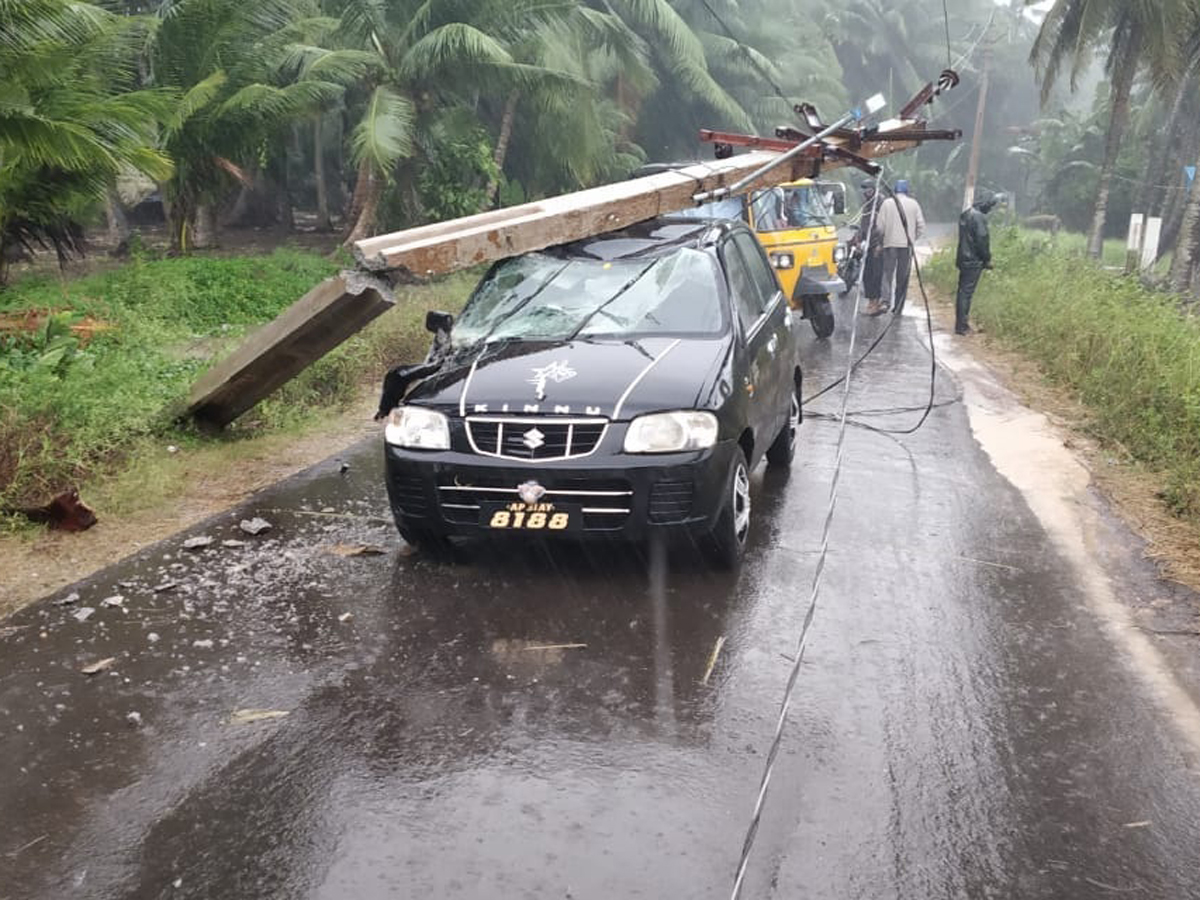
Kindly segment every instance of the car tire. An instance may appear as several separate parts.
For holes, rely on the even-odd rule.
[[[795,456],[798,429],[801,422],[801,399],[798,387],[793,383],[787,418],[783,427],[767,451],[766,456],[768,467],[774,469],[785,469],[790,468]]]
[[[835,323],[832,304],[828,296],[809,295],[803,298],[805,317],[808,318],[815,334],[820,339],[828,338],[834,331]]]
[[[751,502],[750,498],[749,467],[743,450],[739,446],[734,452],[728,476],[725,482],[724,498],[714,528],[708,535],[703,548],[719,569],[734,570],[740,563],[745,551],[749,531]]]

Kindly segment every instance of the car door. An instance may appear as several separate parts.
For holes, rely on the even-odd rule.
[[[772,385],[776,377],[777,367],[775,357],[779,349],[779,340],[769,323],[767,298],[763,293],[761,284],[755,277],[747,256],[734,237],[725,241],[722,251],[739,338],[742,362],[737,368],[735,390],[741,392],[747,414],[747,423],[755,433],[755,445],[761,451],[775,435],[772,429],[776,402],[772,394]],[[745,237],[754,242],[750,235],[741,233]]]
[[[758,241],[750,233],[740,232],[732,240],[741,253],[764,308],[762,330],[767,333],[765,348],[767,352],[766,367],[760,371],[758,392],[766,406],[767,429],[763,435],[769,441],[782,429],[790,408],[792,377],[794,365],[794,346],[791,330],[791,313],[775,273]]]

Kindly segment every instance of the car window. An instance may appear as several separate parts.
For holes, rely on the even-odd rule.
[[[736,311],[742,326],[743,334],[749,334],[764,312],[766,305],[762,293],[740,251],[733,240],[726,242],[724,254],[730,289]]]
[[[743,213],[742,198],[734,197],[713,201],[692,207],[688,207],[671,213],[672,217],[679,217],[699,219],[743,219]]]
[[[566,340],[575,337],[616,337],[655,334],[712,335],[725,329],[716,263],[709,252],[682,246],[661,257],[603,260],[534,253],[504,261],[493,268],[480,284],[454,327],[451,341],[460,347],[495,340]]]
[[[748,267],[750,275],[763,299],[764,306],[769,304],[776,293],[780,290],[778,281],[774,271],[767,260],[763,251],[755,238],[743,232],[735,236],[734,241],[741,251]]]
[[[765,232],[828,226],[833,224],[831,213],[820,191],[813,185],[787,185],[756,192],[752,195],[751,204],[755,230]]]

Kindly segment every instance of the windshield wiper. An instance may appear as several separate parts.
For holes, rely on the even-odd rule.
[[[487,343],[489,338],[505,323],[524,308],[537,297],[571,264],[572,260],[568,260],[560,267],[533,292],[523,300],[510,312],[493,325],[485,334],[468,346],[472,347]],[[514,337],[505,340],[520,340],[520,338]]]
[[[577,328],[566,338],[567,342],[574,340],[592,320],[595,316],[602,313],[610,318],[616,318],[606,312],[607,308],[629,290],[660,261],[656,258],[643,268],[632,278],[628,281],[610,298],[590,314],[586,316]]]

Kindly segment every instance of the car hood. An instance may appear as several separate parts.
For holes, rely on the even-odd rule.
[[[727,336],[708,339],[657,337],[640,339],[557,342],[519,342],[492,344],[475,353],[459,354],[439,372],[414,387],[406,401],[458,413],[563,414],[627,419],[647,411],[681,408],[706,408],[715,378],[730,346]]]

